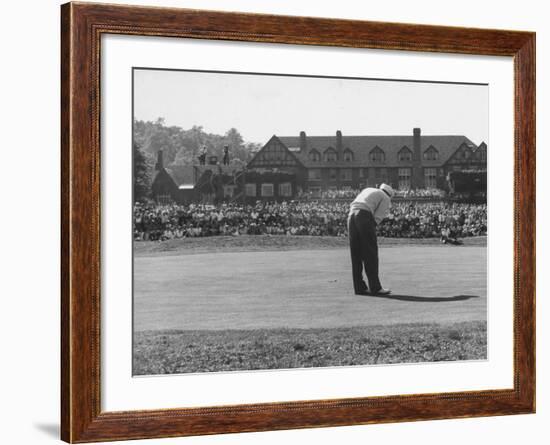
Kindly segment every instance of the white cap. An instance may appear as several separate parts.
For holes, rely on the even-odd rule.
[[[380,183],[379,189],[383,190],[384,191],[388,194],[390,198],[394,196],[395,193],[393,189],[390,185],[383,183],[381,185]]]

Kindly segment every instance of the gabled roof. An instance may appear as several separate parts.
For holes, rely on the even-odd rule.
[[[184,184],[194,184],[199,177],[195,177],[194,171],[194,167],[191,165],[176,165],[172,164],[167,168],[175,182],[175,183],[179,185]]]
[[[172,189],[176,189],[177,185],[172,176],[168,173],[164,167],[161,167],[154,175],[152,182],[152,188],[155,189],[158,187],[164,187],[168,186]]]
[[[300,149],[296,150],[294,145],[291,144],[290,147],[294,147],[291,150],[288,145],[284,143],[275,135],[273,135],[261,149],[254,153],[254,155],[250,161],[248,162],[248,166],[252,165],[259,159],[263,156],[264,151],[269,150],[272,142],[274,141],[278,143],[282,143],[283,146],[287,148],[288,152],[293,160],[299,165],[301,165],[301,160],[299,156],[300,154]],[[304,154],[305,158],[307,158],[307,154]]]
[[[329,146],[336,147],[336,136],[306,136],[306,151],[292,152],[307,168],[324,167],[349,167],[366,166],[397,167],[403,165],[398,159],[397,153],[405,146],[413,150],[413,134],[407,135],[358,136],[342,136],[342,147],[351,149],[354,154],[354,162],[348,162],[340,160],[335,162],[327,162],[323,160],[316,162],[308,160],[308,152],[314,148],[321,152],[325,151]],[[464,135],[421,135],[421,154],[432,144],[439,152],[439,160],[431,161],[422,159],[422,165],[442,165],[447,162],[457,149],[464,143],[475,150],[477,146]],[[385,162],[373,164],[369,157],[369,152],[378,145],[385,153]],[[277,138],[287,147],[297,147],[300,143],[300,136],[282,136]]]
[[[174,185],[176,185],[175,182],[172,177],[163,166],[160,169],[156,170],[153,176],[152,182],[163,181],[169,181],[174,182]]]

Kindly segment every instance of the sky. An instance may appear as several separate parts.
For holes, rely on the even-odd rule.
[[[188,129],[195,125],[202,126],[206,132],[221,134],[234,127],[240,132],[246,142],[265,144],[273,134],[280,136],[296,136],[302,131],[311,136],[334,135],[338,129],[345,135],[411,135],[414,127],[420,127],[424,135],[464,135],[477,144],[488,141],[488,101],[489,87],[484,85],[313,77],[232,73],[134,69],[134,118],[140,120],[153,121],[160,117],[164,118],[166,125],[173,125]]]

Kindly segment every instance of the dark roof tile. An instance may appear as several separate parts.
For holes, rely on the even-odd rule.
[[[354,160],[350,162],[343,161],[331,162],[320,161],[316,162],[308,160],[308,152],[314,148],[322,154],[328,147],[336,148],[336,136],[306,136],[306,151],[293,151],[297,158],[308,168],[323,167],[339,167],[366,166],[397,167],[404,164],[399,162],[397,153],[405,146],[413,150],[413,135],[405,135],[361,136],[342,136],[342,149],[350,148],[354,155]],[[439,152],[439,159],[435,161],[422,160],[422,165],[443,165],[464,142],[474,149],[478,147],[464,135],[421,135],[421,148],[422,154],[429,146],[434,146]],[[369,152],[378,145],[385,153],[385,162],[374,164],[369,160]],[[287,147],[297,147],[300,143],[300,136],[282,136],[277,138]]]

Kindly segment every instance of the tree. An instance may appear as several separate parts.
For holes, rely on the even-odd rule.
[[[193,154],[192,150],[190,150],[184,145],[182,145],[178,152],[177,152],[174,160],[172,164],[175,165],[189,165],[193,163]]]
[[[244,141],[241,135],[236,128],[232,128],[226,132],[225,137],[226,145],[228,145],[234,147],[239,147],[243,146]]]
[[[185,130],[177,126],[166,126],[164,119],[159,118],[155,121],[134,121],[134,139],[140,146],[143,153],[148,159],[150,163],[154,164],[159,150],[163,150],[165,167],[196,164],[200,146],[206,145],[208,154],[217,156],[220,162],[223,158],[223,145],[228,145],[231,164],[239,164],[239,160],[244,166],[251,159],[252,153],[260,148],[259,144],[245,142],[242,136],[237,129],[231,128],[223,135],[214,134],[205,132],[203,126],[195,125],[189,129]]]
[[[147,159],[142,150],[140,144],[134,142],[133,147],[133,164],[134,186],[134,202],[143,201],[149,196],[151,188],[151,183],[150,168]]]

